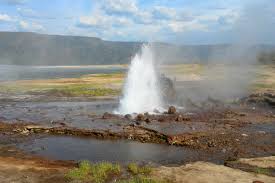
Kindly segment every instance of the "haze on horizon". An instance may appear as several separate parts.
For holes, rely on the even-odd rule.
[[[232,43],[237,42],[241,39],[246,42],[269,44],[275,44],[274,29],[275,31],[275,2],[271,0],[246,0],[242,1],[232,0],[225,1],[221,0],[200,0],[196,1],[186,0],[154,0],[150,1],[140,0],[77,0],[79,1],[69,0],[50,1],[42,0],[0,0],[0,31],[27,32],[34,32],[47,34],[84,36],[97,37],[107,40],[118,41],[154,41],[169,42],[183,44],[213,44]],[[248,38],[243,38],[244,34]]]

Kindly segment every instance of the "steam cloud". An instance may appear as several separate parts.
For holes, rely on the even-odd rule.
[[[232,35],[232,44],[220,46],[219,48],[209,47],[210,53],[204,63],[206,63],[198,81],[190,82],[178,82],[177,87],[177,94],[182,101],[182,105],[185,105],[187,100],[191,99],[194,102],[202,102],[210,98],[209,97],[223,101],[239,98],[248,94],[250,85],[255,78],[255,69],[257,69],[257,57],[263,46],[262,44],[274,44],[274,33],[275,21],[274,17],[275,13],[275,2],[267,1],[255,2],[248,4],[244,8],[238,20],[235,24],[230,34]],[[169,62],[169,57],[172,55],[171,59],[173,63],[173,55],[169,49],[168,50],[166,56],[164,48],[161,52],[164,56],[160,59],[164,64]],[[192,58],[189,63],[195,63],[200,58]],[[184,63],[188,63],[185,59]],[[177,77],[172,75],[171,75],[171,77]]]

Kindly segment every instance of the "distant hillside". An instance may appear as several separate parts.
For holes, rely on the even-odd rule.
[[[272,51],[265,51],[261,52],[258,56],[258,59],[261,63],[270,64],[270,63],[275,64],[275,52],[274,50]]]
[[[24,33],[0,32],[0,64],[13,64],[28,65],[32,64],[37,65],[72,65],[103,64],[117,64],[128,63],[132,55],[139,49],[140,43],[122,42],[116,42],[104,41],[98,38],[86,37],[66,36],[44,35],[33,33]]]
[[[46,35],[34,33],[14,32],[0,32],[0,64],[33,65],[81,65],[104,64],[124,64],[129,63],[131,58],[139,49],[142,44],[141,42],[119,42],[105,41],[98,38],[89,37],[69,36]],[[230,45],[192,45],[178,46],[162,43],[155,43],[154,47],[156,55],[156,59],[166,63],[184,63],[188,62],[205,63],[214,59],[218,60],[232,55]],[[253,47],[244,55],[250,55],[256,53],[275,51],[275,46],[262,46]],[[268,60],[269,56],[264,58]]]

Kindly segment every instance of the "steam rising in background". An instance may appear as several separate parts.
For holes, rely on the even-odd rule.
[[[261,44],[274,44],[275,30],[271,28],[275,26],[275,2],[268,1],[252,2],[244,7],[243,10],[231,31],[232,39],[233,44],[226,45],[222,48],[210,48],[210,54],[207,59],[207,64],[203,67],[203,71],[199,75],[200,79],[196,81],[192,82],[187,81],[177,82],[177,93],[182,101],[184,106],[189,99],[194,102],[201,102],[209,99],[209,97],[223,101],[231,99],[235,99],[247,95],[249,91],[249,87],[251,83],[255,78],[255,70],[257,67],[257,57],[261,50]],[[166,59],[160,59],[164,64],[170,61],[168,55],[172,55],[168,48],[167,55],[162,58]],[[199,58],[193,58],[189,63],[194,63]],[[171,77],[178,77],[172,74]]]
[[[176,88],[180,99],[184,101],[188,99],[195,101],[205,101],[209,96],[217,99],[224,100],[241,97],[247,94],[249,85],[255,77],[255,69],[257,69],[257,57],[262,48],[262,44],[275,44],[275,4],[274,0],[259,0],[257,1],[251,1],[241,10],[238,18],[233,27],[223,31],[219,30],[207,30],[199,31],[200,36],[205,35],[204,40],[212,40],[208,43],[215,43],[215,37],[228,37],[232,44],[218,45],[206,45],[184,46],[185,42],[181,38],[187,35],[184,31],[177,34],[176,42],[172,40],[166,40],[177,44],[156,43],[152,44],[151,49],[155,59],[154,63],[158,66],[165,64],[184,63],[193,63],[204,64],[203,69],[198,73],[192,73],[196,81],[189,82],[190,79],[182,79],[175,73],[169,73],[171,79],[177,78]],[[0,42],[0,50],[2,47],[2,54],[0,60],[2,64],[43,65],[80,65],[103,64],[126,64],[142,45],[142,42],[119,42],[105,41],[98,38],[76,37],[64,37],[52,35],[51,36],[28,33],[15,34],[1,33]],[[99,22],[94,19],[99,17],[94,16],[84,20],[86,26],[82,23],[82,28],[90,28],[86,30],[93,30],[91,25],[106,22],[106,17],[112,19],[107,19],[110,26],[117,23],[118,20],[113,17],[119,13],[112,14],[111,11],[105,18],[100,16]],[[21,78],[17,71],[8,66],[0,69],[0,74],[5,75],[8,79],[13,75],[19,75],[14,78]],[[139,29],[131,24],[125,24],[125,27],[135,31],[138,34],[131,34],[131,36],[139,38],[138,33],[147,31]],[[144,29],[152,26],[155,28],[154,22],[150,24],[150,15],[146,24],[138,23],[133,25],[143,26]],[[161,29],[166,38],[170,39],[171,32],[167,33],[165,29]],[[135,15],[140,15],[141,9],[134,8]],[[159,34],[150,35],[158,39],[164,36]],[[180,21],[177,18],[173,25],[177,26]],[[190,36],[194,43],[197,43],[196,37]],[[106,27],[98,31],[105,32]],[[114,26],[113,29],[119,30],[118,26]],[[120,10],[128,10],[126,7]]]

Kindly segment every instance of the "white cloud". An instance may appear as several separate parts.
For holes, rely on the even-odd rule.
[[[26,17],[36,17],[37,15],[38,14],[31,9],[27,8],[19,8],[21,7],[17,8],[17,11],[21,16]]]
[[[178,14],[177,13],[176,9],[162,6],[158,6],[154,7],[154,8],[153,12],[157,19],[158,18],[176,18]]]
[[[135,0],[104,0],[103,3],[103,7],[107,12],[114,13],[132,13],[134,14],[138,12],[138,8]]]
[[[83,16],[79,18],[79,25],[85,27],[85,26],[88,27],[104,27],[108,26],[109,22],[109,19],[108,18],[103,16],[98,15],[96,16]]]
[[[172,21],[168,22],[168,26],[171,30],[172,31],[178,33],[186,31],[198,30],[203,31],[207,31],[207,26],[196,21],[185,22],[181,21]]]
[[[96,11],[91,14],[93,15],[87,16],[83,16],[79,18],[78,26],[82,27],[86,27],[105,28],[109,28],[113,26],[128,26],[132,24],[133,23],[131,19],[127,18],[128,17],[120,16],[108,15],[104,13],[104,12],[100,10],[96,10]]]
[[[137,14],[132,17],[135,22],[139,24],[153,24],[155,20],[151,12],[145,11],[139,11]]]
[[[112,19],[113,25],[118,26],[129,26],[133,24],[132,20],[125,17],[112,17]]]
[[[0,3],[4,3],[10,5],[20,5],[25,3],[25,0],[0,0]]]
[[[239,18],[239,11],[231,9],[221,9],[223,10],[218,10],[208,11],[198,16],[197,15],[197,20],[200,21],[211,21],[216,22],[220,20],[222,18],[227,19],[228,23],[234,24],[233,23]]]
[[[28,23],[24,21],[20,21],[19,24],[19,26],[23,29],[27,29],[29,27]]]
[[[21,7],[19,7],[16,9],[18,13],[21,17],[36,19],[54,19],[58,18],[50,15],[48,15],[41,13],[39,13],[30,8],[23,7],[23,8]]]
[[[136,0],[105,0],[99,1],[99,0],[91,14],[84,16],[80,16],[76,25],[77,30],[90,31],[94,31],[100,37],[106,39],[113,39],[117,40],[122,39],[127,40],[127,38],[131,40],[155,40],[159,37],[165,37],[165,35],[170,35],[176,33],[183,33],[193,31],[202,31],[206,32],[228,29],[234,25],[239,15],[239,9],[229,9],[231,8],[197,10],[189,8],[161,6],[161,5],[148,8],[143,6],[139,7]]]
[[[0,21],[3,21],[8,22],[13,21],[11,17],[9,15],[5,14],[0,14]]]
[[[44,29],[45,28],[41,25],[34,22],[29,22],[31,23],[22,20],[20,22],[19,20],[18,26],[20,30],[27,31],[43,31]]]

